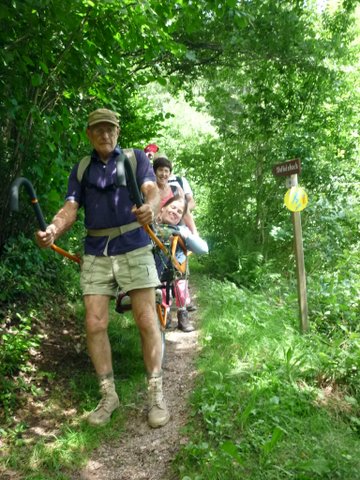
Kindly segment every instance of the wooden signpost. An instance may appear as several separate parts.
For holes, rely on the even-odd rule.
[[[300,174],[301,172],[301,164],[300,159],[294,159],[278,164],[274,165],[272,171],[275,176],[290,176],[294,174]]]
[[[306,279],[304,258],[302,232],[301,219],[301,215],[300,211],[292,211],[292,215],[294,232],[295,248],[296,263],[299,309],[300,325],[300,329],[303,333],[307,331],[309,327],[307,298],[306,285]],[[286,176],[286,186],[289,188],[294,187],[298,187],[298,175],[301,171],[301,164],[300,159],[294,159],[278,164],[274,165],[272,171],[275,176]]]

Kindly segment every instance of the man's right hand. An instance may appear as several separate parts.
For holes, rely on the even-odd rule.
[[[41,248],[49,248],[54,243],[55,239],[55,225],[51,224],[46,228],[46,231],[37,231],[35,234],[35,238],[37,245]]]

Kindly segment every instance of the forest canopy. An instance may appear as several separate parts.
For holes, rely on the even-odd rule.
[[[287,262],[277,260],[292,256],[291,224],[287,210],[283,206],[284,184],[272,176],[272,165],[293,158],[300,158],[302,165],[301,183],[309,193],[310,203],[304,214],[304,235],[308,251],[307,260],[311,272],[320,265],[337,263],[344,254],[353,256],[358,240],[359,131],[359,17],[356,2],[240,1],[106,1],[75,0],[71,5],[71,16],[67,3],[55,0],[4,1],[0,8],[1,33],[0,160],[4,184],[0,196],[0,245],[3,256],[19,236],[32,237],[35,219],[22,198],[22,214],[9,215],[9,186],[16,176],[28,177],[35,187],[46,218],[50,219],[62,203],[70,169],[89,149],[84,133],[88,111],[104,106],[116,110],[121,116],[121,145],[139,147],[156,140],[166,149],[180,171],[190,179],[197,199],[196,220],[212,246],[207,266],[213,273],[246,285],[252,284],[260,273],[287,268]],[[181,96],[196,111],[210,119],[212,126],[207,132],[188,131],[166,107],[169,99]],[[78,249],[83,231],[78,227],[65,242]]]

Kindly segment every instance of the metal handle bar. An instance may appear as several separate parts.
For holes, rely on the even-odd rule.
[[[134,173],[129,160],[126,156],[124,162],[126,172],[128,179],[128,186],[130,190],[132,198],[138,208],[143,205],[143,201],[140,192]],[[143,226],[143,227],[150,237],[159,248],[167,255],[170,253],[168,251],[161,241],[157,237],[154,232],[148,224]]]
[[[11,211],[19,211],[19,191],[21,186],[24,186],[30,198],[41,231],[46,231],[47,226],[39,203],[34,189],[31,183],[27,178],[23,177],[18,177],[12,182],[10,190],[10,207]],[[51,247],[52,249],[63,256],[68,258],[76,263],[80,263],[80,258],[62,249],[54,244],[52,244]]]

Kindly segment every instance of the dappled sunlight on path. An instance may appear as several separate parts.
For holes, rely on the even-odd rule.
[[[155,430],[148,427],[146,419],[146,395],[143,390],[139,395],[137,405],[125,406],[128,418],[124,432],[119,432],[118,440],[101,446],[94,454],[92,458],[81,472],[72,478],[76,480],[168,480],[175,478],[171,471],[171,464],[181,445],[188,443],[186,437],[180,431],[186,423],[189,412],[188,398],[192,391],[196,374],[194,359],[199,350],[198,341],[198,330],[187,334],[175,329],[166,332],[166,355],[164,365],[164,386],[165,396],[171,415],[170,421],[165,427]]]

